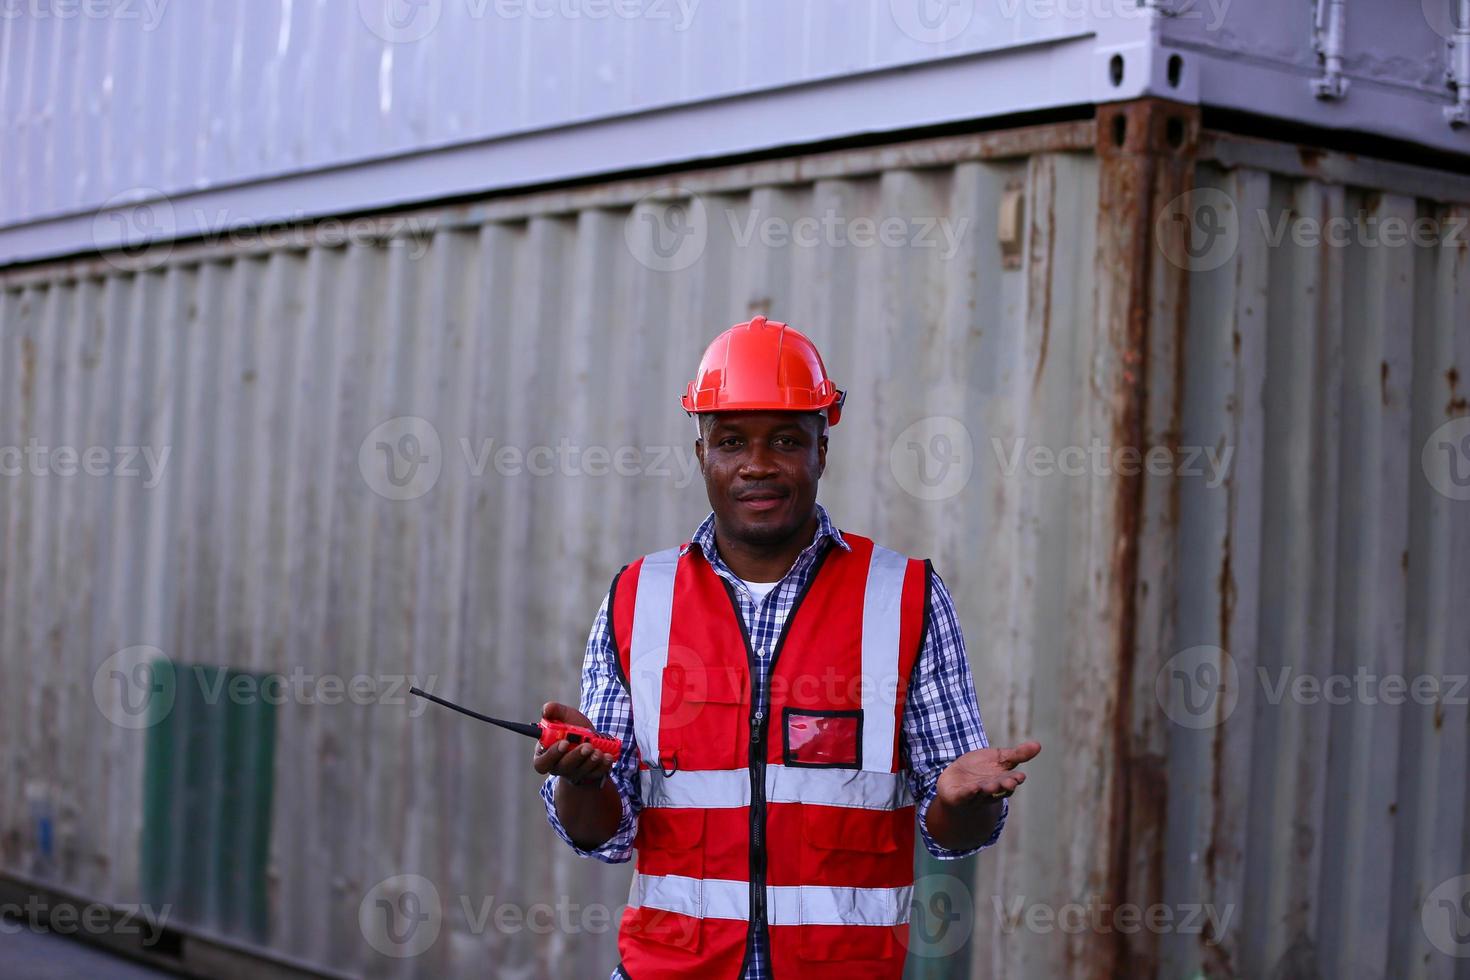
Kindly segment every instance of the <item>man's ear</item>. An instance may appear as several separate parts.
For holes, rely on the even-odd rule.
[[[694,446],[697,459],[699,463],[699,469],[703,474],[705,459],[705,444],[702,437],[696,439]]]
[[[824,473],[825,469],[825,462],[828,444],[828,438],[825,434],[818,437],[818,475],[819,479]]]

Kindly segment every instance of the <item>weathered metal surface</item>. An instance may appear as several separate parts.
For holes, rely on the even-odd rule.
[[[961,604],[992,738],[1077,744],[1037,764],[1031,813],[983,863],[1010,893],[1056,904],[1069,875],[1102,876],[1092,847],[1057,856],[1054,841],[1087,841],[1101,818],[1061,802],[1090,792],[1105,755],[1106,712],[1075,711],[1089,684],[1052,685],[1087,644],[1094,613],[1059,615],[1053,583],[1106,560],[1082,528],[1058,535],[1079,486],[1002,472],[990,437],[1070,440],[1074,406],[1090,400],[1085,332],[1093,290],[1096,164],[1082,151],[1006,156],[1042,146],[1084,146],[1090,125],[1047,133],[913,148],[930,165],[884,170],[897,156],[866,151],[690,175],[706,218],[690,262],[639,237],[669,218],[647,184],[567,193],[441,211],[423,234],[328,248],[319,242],[236,254],[220,248],[82,261],[5,278],[0,373],[6,444],[169,446],[170,458],[156,487],[118,477],[12,477],[3,501],[4,581],[7,866],[28,868],[36,850],[21,787],[34,782],[76,819],[61,832],[56,880],[117,901],[138,897],[143,734],[110,724],[91,700],[92,674],[113,651],[148,643],[180,662],[217,664],[250,673],[375,678],[383,695],[400,674],[495,713],[524,716],[547,698],[573,699],[585,631],[612,574],[634,555],[685,537],[707,507],[691,457],[692,428],[674,399],[710,334],[753,311],[777,312],[811,331],[854,396],[833,442],[822,497],[840,523],[934,560]],[[271,819],[269,948],[299,959],[372,974],[434,975],[595,973],[612,963],[612,925],[629,871],[575,859],[545,828],[523,744],[462,719],[397,703],[310,705],[291,697],[276,710],[275,794]],[[378,883],[405,873],[430,878],[443,901],[442,931],[426,953],[399,962],[373,952],[358,922]],[[410,414],[438,435],[439,478],[422,497],[388,500],[374,426]],[[576,460],[543,476],[498,465],[494,452],[565,442],[641,454],[630,475],[597,474]],[[984,950],[1035,973],[1059,970],[1056,937],[1015,931],[1002,942],[989,884],[975,892]],[[1027,192],[1026,266],[1007,272],[994,239],[1003,192],[1014,186]],[[495,925],[499,908],[556,910],[573,922],[547,931]],[[934,500],[919,475],[950,474]]]
[[[1176,402],[1184,353],[1181,341],[1187,306],[1187,275],[1164,258],[1179,228],[1158,219],[1169,203],[1191,185],[1199,121],[1197,108],[1170,102],[1147,100],[1105,107],[1097,119],[1100,158],[1099,263],[1109,272],[1098,329],[1108,361],[1096,380],[1112,386],[1110,447],[1135,447],[1143,456],[1160,448],[1174,457],[1179,450]],[[1158,668],[1150,654],[1157,650],[1169,617],[1159,586],[1171,578],[1170,534],[1177,505],[1173,488],[1142,471],[1113,477],[1113,553],[1109,566],[1098,574],[1109,590],[1110,657],[1117,674],[1111,763],[1117,788],[1109,803],[1109,903],[1148,904],[1162,892],[1161,840],[1168,796],[1165,731],[1156,724],[1152,682]],[[1157,933],[1147,930],[1130,933],[1118,929],[1110,911],[1103,914],[1111,950],[1083,949],[1082,967],[1101,977],[1132,971],[1145,976],[1157,974]]]
[[[1235,452],[1228,479],[1214,489],[1198,479],[1180,479],[1171,638],[1159,651],[1191,671],[1208,663],[1224,685],[1212,694],[1195,685],[1203,715],[1168,726],[1169,785],[1164,894],[1170,906],[1209,902],[1234,915],[1224,934],[1162,934],[1160,975],[1435,977],[1465,976],[1464,952],[1435,932],[1435,922],[1454,924],[1453,891],[1441,907],[1434,889],[1470,871],[1465,828],[1467,727],[1463,680],[1470,671],[1469,510],[1423,461],[1438,427],[1467,413],[1460,379],[1470,353],[1470,245],[1466,239],[1468,181],[1441,174],[1418,182],[1400,166],[1214,138],[1198,170],[1199,208],[1215,208],[1225,235],[1190,268],[1181,438],[1185,444],[1228,447]],[[1437,687],[1439,696],[1392,703],[1395,676]],[[1445,198],[1413,196],[1416,184]]]
[[[1303,5],[1260,0],[998,0],[802,0],[779,6],[667,0],[218,0],[27,0],[13,3],[0,20],[0,103],[6,106],[0,186],[23,188],[0,202],[0,263],[37,260],[136,240],[159,230],[212,238],[239,224],[255,227],[572,180],[1036,111],[1157,97],[1378,134],[1470,153],[1470,127],[1449,125],[1456,93],[1445,83],[1461,0],[1348,3],[1341,67],[1349,86],[1340,99],[1317,99],[1310,84],[1319,73],[1311,20]]]
[[[838,522],[933,560],[957,599],[991,740],[1044,742],[1001,847],[980,857],[970,902],[975,976],[1268,975],[1274,970],[1454,975],[1418,918],[1426,893],[1465,868],[1465,708],[1413,713],[1354,703],[1330,717],[1306,705],[1269,703],[1255,667],[1452,674],[1466,665],[1465,504],[1436,493],[1419,469],[1420,449],[1441,421],[1465,414],[1466,249],[1309,248],[1270,242],[1279,215],[1464,215],[1470,189],[1450,175],[1203,134],[1197,185],[1225,192],[1240,217],[1233,252],[1206,269],[1171,212],[1196,140],[1192,110],[1155,103],[1111,109],[1092,123],[772,161],[378,217],[343,246],[318,226],[277,245],[198,244],[0,272],[0,446],[168,448],[157,482],[125,475],[10,475],[0,496],[0,855],[4,868],[113,903],[140,900],[145,732],[114,724],[93,696],[94,675],[116,651],[148,643],[176,660],[269,675],[373,679],[367,704],[288,694],[276,711],[267,948],[295,960],[371,975],[594,975],[612,963],[612,929],[629,871],[575,860],[544,826],[526,750],[511,737],[395,700],[400,677],[499,714],[523,715],[548,698],[572,699],[586,628],[612,573],[628,559],[686,536],[706,508],[677,394],[710,334],[753,311],[782,316],[810,331],[853,396],[833,440],[821,497]],[[1165,693],[1176,653],[1203,644],[1229,653],[1242,678],[1236,711],[1211,728],[1183,725]],[[1048,469],[1026,453],[1090,447],[1235,450],[1223,478]],[[375,953],[359,917],[397,902],[408,874],[432,880],[444,910],[435,941],[413,958]],[[1118,905],[1173,909],[1174,927],[1127,931]],[[1187,905],[1232,908],[1218,932],[1179,929]],[[1020,191],[1020,249],[1004,255],[996,231],[1015,219]]]

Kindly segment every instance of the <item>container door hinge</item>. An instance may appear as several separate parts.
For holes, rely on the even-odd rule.
[[[1314,96],[1322,100],[1336,100],[1344,98],[1349,84],[1342,71],[1346,23],[1346,0],[1314,0],[1313,42],[1322,74],[1311,82]]]

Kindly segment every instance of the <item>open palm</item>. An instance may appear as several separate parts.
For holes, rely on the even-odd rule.
[[[938,797],[953,806],[963,806],[987,797],[1008,796],[1025,781],[1027,775],[1016,768],[1037,756],[1042,748],[1038,742],[1028,741],[1014,747],[991,747],[973,750],[955,759],[940,775],[937,786]]]

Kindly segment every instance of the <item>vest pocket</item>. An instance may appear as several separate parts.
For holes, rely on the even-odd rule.
[[[863,709],[840,710],[799,709],[785,706],[782,714],[783,763],[787,766],[813,768],[844,768],[861,769]]]
[[[743,670],[731,667],[708,667],[671,664],[663,670],[660,730],[660,762],[665,770],[691,769],[700,770],[739,768],[742,764],[741,743],[745,737],[745,675]]]
[[[706,813],[703,809],[683,808],[645,807],[640,813],[635,845],[638,851],[638,868],[641,873],[655,875],[678,875],[701,880],[704,875],[704,846]]]
[[[912,856],[900,859],[894,812],[858,808],[805,805],[801,807],[801,832],[803,844],[800,851],[801,881],[863,886],[895,883],[895,875],[911,874]]]
[[[899,929],[892,926],[840,926],[818,925],[800,927],[796,953],[798,960],[803,961],[803,970],[808,978],[842,977],[846,980],[859,980],[866,978],[896,978],[902,970],[905,953],[899,938]],[[825,971],[813,965],[822,963],[842,964],[840,970]]]
[[[645,906],[626,910],[620,929],[620,942],[650,942],[691,953],[700,952],[702,935],[701,919],[659,908]]]
[[[854,851],[870,854],[875,852],[889,853],[898,849],[894,811],[804,804],[801,809],[801,822],[802,834],[808,850],[829,851]]]

